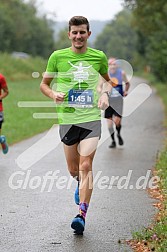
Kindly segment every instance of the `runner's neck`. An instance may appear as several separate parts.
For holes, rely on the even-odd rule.
[[[78,49],[73,46],[70,48],[74,53],[78,54],[82,54],[86,53],[87,49],[87,46],[80,49]]]

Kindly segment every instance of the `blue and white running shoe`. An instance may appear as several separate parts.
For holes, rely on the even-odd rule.
[[[85,227],[85,220],[83,216],[79,214],[73,219],[73,220],[71,224],[71,228],[74,229],[74,233],[78,235],[83,235],[83,234]]]
[[[2,135],[1,137],[0,135],[0,141],[2,148],[3,154],[7,154],[8,152],[8,146],[6,141],[6,137]]]

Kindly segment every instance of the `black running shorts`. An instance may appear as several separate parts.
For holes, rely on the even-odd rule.
[[[0,130],[2,128],[2,124],[4,121],[4,119],[3,112],[0,112]]]
[[[110,106],[105,110],[105,116],[103,117],[108,118],[112,118],[114,116],[120,117],[121,118],[122,117],[123,109],[123,97],[121,96],[117,96],[119,97],[111,97],[109,98],[109,102]]]
[[[78,143],[84,139],[92,138],[95,137],[99,137],[100,140],[101,134],[101,121],[92,121],[94,122],[89,122],[77,124],[71,125],[60,125],[59,130],[61,141],[65,144],[70,146],[71,145]]]

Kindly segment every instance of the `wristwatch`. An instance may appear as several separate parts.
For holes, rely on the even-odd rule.
[[[109,99],[110,94],[109,91],[104,91],[102,94],[106,93]]]

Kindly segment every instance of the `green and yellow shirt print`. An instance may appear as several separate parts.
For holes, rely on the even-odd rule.
[[[55,74],[55,83],[53,86],[53,90],[65,93],[65,101],[62,103],[57,105],[56,112],[57,110],[59,124],[76,124],[94,121],[100,120],[101,116],[100,108],[99,110],[98,105],[98,100],[99,96],[97,92],[97,87],[99,83],[99,74],[102,75],[108,73],[108,65],[106,56],[103,52],[92,48],[87,48],[87,51],[85,53],[81,54],[74,53],[70,48],[65,48],[67,49],[58,50],[52,53],[48,61],[46,72]]]

